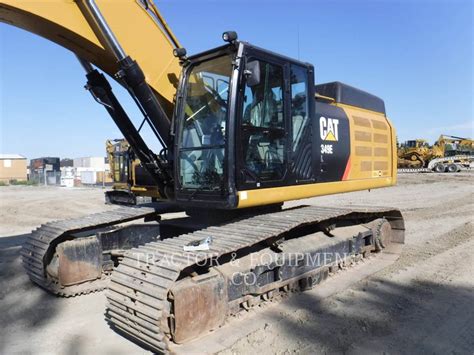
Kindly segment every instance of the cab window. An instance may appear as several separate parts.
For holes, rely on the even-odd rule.
[[[281,179],[285,171],[285,161],[284,157],[285,143],[284,100],[283,96],[284,86],[284,72],[282,66],[259,60],[260,74],[260,79],[258,84],[250,86],[246,84],[244,90],[243,104],[242,135],[243,158],[248,182],[272,181]]]
[[[309,133],[307,124],[308,122],[308,76],[306,68],[295,65],[291,65],[290,75],[291,85],[291,113],[292,135],[293,152],[296,152],[304,143],[305,134]]]

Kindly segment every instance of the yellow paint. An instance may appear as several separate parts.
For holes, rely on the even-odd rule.
[[[179,62],[173,55],[174,43],[167,35],[168,27],[162,30],[153,20],[147,11],[136,0],[123,0],[119,1],[105,0],[97,0],[96,2],[109,25],[126,53],[140,64],[145,74],[147,82],[153,89],[169,114],[172,112],[172,103],[180,70]],[[116,73],[118,68],[114,56],[103,47],[93,32],[75,1],[71,0],[46,0],[42,1],[22,0],[0,0],[0,21],[19,27],[48,39],[70,50],[98,67],[112,76]]]
[[[397,143],[396,130],[394,126],[389,122],[391,129],[391,137],[392,143],[390,149],[391,149],[392,159],[392,166],[391,164],[392,174],[393,184],[395,185],[397,182],[397,165],[398,161],[397,152]]]
[[[386,178],[373,178],[361,180],[342,181],[334,182],[308,184],[251,190],[241,191],[238,192],[239,199],[238,208],[243,208],[278,203],[286,201],[295,200],[312,197],[362,190],[378,188],[390,186],[396,184],[392,178],[388,177]],[[241,198],[241,196],[246,196],[246,199]]]
[[[326,136],[325,141],[337,141],[334,135],[330,130]]]
[[[378,116],[378,117],[383,119],[386,117],[385,114],[379,112],[373,111],[355,106],[341,103],[335,103],[334,105],[339,107],[356,110],[357,111],[368,113],[372,115]]]
[[[392,177],[396,182],[396,170],[393,169],[393,163],[397,163],[395,146],[393,142],[396,138],[394,129],[390,121],[384,114],[348,105],[338,103],[334,105],[342,108],[345,112],[349,120],[351,147],[351,169],[346,180],[363,179],[371,179],[375,177]],[[361,150],[368,154],[360,154]]]
[[[335,99],[331,97],[325,96],[318,93],[315,93],[315,98],[318,99],[328,101],[326,102],[331,102],[331,103],[335,102]]]
[[[138,187],[133,185],[130,189],[133,194],[138,196],[142,196],[153,197],[158,199],[162,199],[161,195],[159,194],[158,189],[154,186],[145,186]]]

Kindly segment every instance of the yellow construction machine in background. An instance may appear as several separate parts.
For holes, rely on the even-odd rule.
[[[426,140],[422,139],[410,140],[398,146],[398,168],[404,170],[409,169],[415,171],[455,172],[460,171],[463,167],[468,168],[473,159],[474,149],[474,142],[472,139],[442,134],[431,147]]]
[[[145,169],[141,166],[140,161],[135,155],[131,149],[129,144],[123,137],[122,139],[106,140],[106,150],[110,168],[110,174],[113,181],[112,190],[106,191],[105,195],[106,203],[111,204],[132,205],[153,202],[159,197],[159,192],[151,177]]]

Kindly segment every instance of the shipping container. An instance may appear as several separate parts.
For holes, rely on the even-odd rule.
[[[83,171],[80,173],[81,179],[81,183],[84,185],[92,185],[97,183],[97,177],[96,172],[91,170],[86,170],[88,171]]]

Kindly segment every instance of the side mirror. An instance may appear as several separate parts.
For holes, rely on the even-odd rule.
[[[244,74],[246,78],[247,86],[252,87],[258,85],[260,82],[260,63],[258,60],[254,60],[252,61],[251,61],[246,64],[246,68],[244,72]]]

